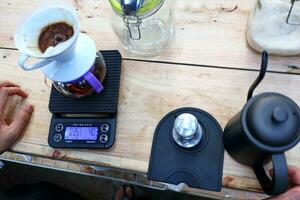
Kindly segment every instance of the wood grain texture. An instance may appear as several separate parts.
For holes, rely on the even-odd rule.
[[[150,60],[194,64],[249,69],[258,69],[260,64],[260,55],[249,47],[246,41],[246,32],[248,16],[256,0],[203,0],[199,1],[191,0],[170,0],[175,3],[174,14],[176,36],[168,51],[157,57],[145,58],[135,56],[125,52],[110,26],[111,10],[108,0],[65,0],[66,4],[70,5],[78,9],[81,25],[81,31],[86,33],[94,39],[97,45],[98,49],[119,49],[125,58]],[[38,8],[50,4],[61,3],[61,0],[52,0],[51,2],[40,0],[23,1],[17,0],[1,0],[0,5],[0,47],[5,47],[14,48],[13,35],[17,25],[25,15]],[[300,67],[300,61],[299,57],[271,57],[269,70],[274,71],[300,73],[299,69],[293,69],[293,65]],[[117,18],[113,20],[122,20]]]
[[[125,169],[143,173],[147,172],[154,130],[158,122],[165,114],[174,109],[185,106],[197,107],[207,111],[217,118],[223,127],[230,118],[241,109],[245,102],[248,88],[257,75],[257,72],[227,69],[218,69],[206,67],[197,67],[134,61],[124,61],[122,68],[116,141],[112,149],[106,151],[98,150],[55,150],[49,147],[47,143],[48,132],[51,114],[48,110],[48,102],[50,90],[50,82],[46,83],[44,77],[40,71],[26,72],[22,71],[17,65],[18,52],[14,50],[0,50],[0,81],[8,79],[21,85],[31,95],[23,102],[16,98],[12,99],[6,111],[10,119],[14,118],[13,111],[18,108],[19,102],[24,103],[30,102],[35,105],[35,110],[30,124],[26,129],[22,139],[13,147],[12,151],[65,160],[77,161]],[[251,170],[236,163],[226,153],[225,157],[223,186],[256,191],[260,188]],[[255,93],[270,91],[284,93],[300,104],[300,75],[295,75],[272,73],[268,73],[266,78]],[[297,147],[286,153],[289,164],[300,167],[299,161],[300,157],[300,146]]]

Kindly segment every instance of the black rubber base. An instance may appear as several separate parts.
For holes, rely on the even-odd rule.
[[[70,148],[93,149],[108,149],[114,144],[116,132],[117,115],[118,107],[118,100],[120,83],[121,67],[122,57],[118,51],[100,51],[104,58],[106,65],[106,76],[103,82],[104,89],[102,93],[84,97],[79,99],[65,96],[52,87],[49,105],[49,109],[53,114],[49,130],[48,145],[54,148]],[[68,141],[64,139],[65,127],[90,126],[90,124],[98,128],[98,133],[97,140],[91,141]],[[104,132],[101,127],[104,123],[109,127],[107,131]],[[106,142],[101,141],[101,136],[105,135],[107,138]],[[56,126],[64,127],[61,130],[57,130]]]
[[[49,104],[49,109],[51,113],[56,114],[89,114],[106,113],[110,114],[112,113],[116,113],[118,108],[118,101],[120,81],[121,66],[122,58],[119,52],[115,50],[116,51],[100,51],[104,58],[106,65],[107,71],[105,79],[103,83],[104,88],[103,92],[97,95],[93,95],[79,99],[65,96],[59,92],[52,86],[51,94]]]
[[[211,115],[204,111],[196,108],[181,108],[170,113],[163,118],[159,123],[155,131],[151,155],[148,172],[148,179],[156,181],[173,184],[186,183],[189,187],[216,191],[221,191],[223,169],[224,151],[222,134],[222,130],[219,124]],[[197,118],[204,130],[204,137],[200,143],[195,147],[191,149],[185,149],[178,146],[174,141],[172,135],[173,124],[177,116],[184,113],[191,113]]]

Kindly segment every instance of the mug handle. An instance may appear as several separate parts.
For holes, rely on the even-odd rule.
[[[84,78],[90,85],[94,90],[95,92],[99,94],[100,93],[101,93],[104,88],[102,84],[93,74],[94,73],[89,72],[87,73],[83,76]]]
[[[41,61],[35,64],[31,65],[27,65],[26,62],[30,57],[30,56],[23,54],[22,53],[19,59],[19,66],[21,66],[23,70],[28,71],[34,70],[42,67],[52,62],[53,62],[53,60],[47,59]]]
[[[254,171],[259,181],[265,192],[269,195],[277,195],[286,192],[288,187],[288,169],[286,159],[284,153],[279,153],[281,154],[273,154],[272,156],[273,170],[273,177],[271,181],[269,177],[268,177],[263,167],[263,159],[262,159],[253,166]]]

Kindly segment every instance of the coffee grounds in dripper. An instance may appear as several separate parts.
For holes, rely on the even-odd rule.
[[[57,22],[59,23],[54,23],[47,26],[43,28],[39,37],[39,39],[38,43],[40,51],[43,53],[47,50],[47,48],[51,46],[54,47],[60,43],[61,43],[69,39],[73,36],[74,32],[74,31],[73,27],[68,24],[64,22]]]

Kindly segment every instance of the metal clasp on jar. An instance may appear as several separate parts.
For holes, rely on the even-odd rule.
[[[136,16],[134,20],[129,19],[124,16],[123,19],[124,23],[125,23],[127,28],[129,32],[130,38],[134,40],[140,40],[141,38],[141,33],[140,26],[142,22],[142,20],[138,17]]]
[[[291,0],[291,5],[286,19],[286,23],[292,25],[300,25],[300,23],[299,19],[297,19],[298,21],[293,20],[291,19],[292,17],[292,13],[296,11],[293,11],[294,9],[295,4],[298,3],[299,5],[299,0]]]

